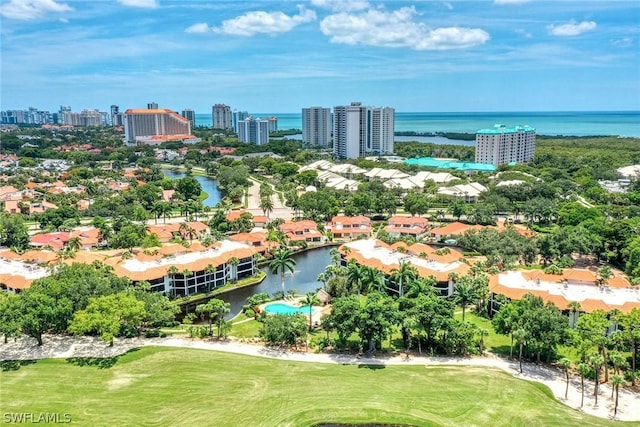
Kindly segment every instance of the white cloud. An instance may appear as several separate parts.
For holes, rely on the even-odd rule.
[[[449,2],[442,2],[443,6],[445,6],[448,10],[452,10],[454,9],[453,5]]]
[[[150,9],[159,7],[159,4],[157,0],[118,0],[118,4],[119,3],[125,6],[135,7],[142,8],[148,8]]]
[[[498,5],[514,5],[526,3],[530,1],[531,0],[494,0],[494,3]]]
[[[351,12],[363,10],[367,9],[371,6],[367,0],[312,0],[311,4],[316,7],[327,9],[331,10],[335,12]]]
[[[242,36],[250,36],[261,33],[269,34],[273,34],[290,31],[299,24],[310,22],[316,20],[316,13],[311,10],[307,10],[302,6],[299,5],[299,14],[290,16],[279,11],[275,12],[255,11],[246,13],[235,18],[223,21],[221,27],[215,27],[211,30],[218,33],[230,34]]]
[[[207,23],[196,23],[185,29],[185,32],[190,33],[207,33],[213,30],[211,28]]]
[[[352,45],[365,45],[389,47],[406,47],[416,50],[445,50],[469,47],[482,44],[489,40],[489,35],[485,30],[459,27],[454,27],[430,29],[425,24],[413,21],[414,16],[418,14],[413,6],[412,6],[398,9],[394,11],[376,10],[371,10],[358,14],[339,13],[328,16],[321,21],[320,26],[322,33],[329,37],[331,42]]]
[[[0,14],[5,17],[10,19],[25,20],[32,20],[41,18],[50,13],[56,13],[69,12],[74,9],[65,3],[59,3],[54,0],[11,0],[9,3],[3,4],[0,10]]]
[[[625,38],[617,39],[613,39],[610,41],[613,46],[618,47],[628,47],[633,45],[633,39],[629,37],[623,37]]]
[[[526,38],[532,38],[532,34],[525,30],[520,28],[514,30],[516,34],[518,34]]]
[[[578,23],[572,21],[568,23],[560,25],[550,25],[546,27],[551,35],[560,36],[576,36],[588,31],[594,30],[597,25],[594,21],[585,21]]]

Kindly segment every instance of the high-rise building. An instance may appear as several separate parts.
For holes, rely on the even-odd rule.
[[[274,116],[270,117],[269,116],[266,120],[268,121],[269,125],[269,132],[277,132],[278,130],[278,118]]]
[[[394,145],[394,109],[389,107],[367,107],[358,102],[353,102],[348,106],[334,106],[334,125],[333,129],[334,153],[337,157],[353,159],[363,157],[368,153],[381,155],[393,153]]]
[[[156,102],[152,102],[147,104],[147,109],[152,110],[157,110],[158,108],[158,104]]]
[[[302,108],[302,140],[305,145],[312,147],[328,147],[331,140],[331,108],[317,107]]]
[[[185,109],[183,110],[182,111],[182,116],[190,121],[191,126],[192,130],[195,126],[195,111],[192,109]]]
[[[8,110],[0,112],[1,122],[3,124],[44,124],[53,123],[53,115],[48,111],[42,111],[30,106],[27,110]]]
[[[213,128],[218,129],[222,129],[226,130],[229,129],[233,129],[231,115],[231,110],[230,106],[223,104],[215,104],[212,108],[212,120]]]
[[[483,129],[476,132],[476,143],[475,162],[482,163],[492,164],[496,167],[500,165],[514,162],[521,163],[527,162],[533,159],[535,150],[535,140],[536,138],[535,129],[527,125],[509,128],[501,124],[497,124],[491,129]]]
[[[111,105],[110,111],[111,115],[111,125],[116,126],[121,126],[124,124],[123,115],[119,110],[119,106],[115,105]]]
[[[134,143],[140,141],[152,140],[155,137],[169,137],[167,138],[156,138],[160,140],[166,140],[174,137],[177,139],[185,139],[191,135],[191,129],[189,120],[168,109],[127,109],[124,114],[125,141],[129,143]]]
[[[243,111],[235,110],[232,113],[232,127],[235,133],[238,133],[238,122],[242,120],[246,120],[247,119],[249,115],[247,111]]]
[[[240,142],[251,143],[257,145],[263,145],[269,143],[269,127],[270,125],[269,120],[254,119],[251,115],[245,120],[238,121],[238,138]]]

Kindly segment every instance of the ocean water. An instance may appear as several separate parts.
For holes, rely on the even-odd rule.
[[[497,112],[445,113],[407,112],[396,112],[395,121],[395,132],[402,132],[410,131],[435,133],[440,132],[474,133],[481,129],[491,128],[495,124],[504,124],[510,127],[517,125],[528,125],[535,128],[538,135],[569,135],[573,136],[606,135],[640,137],[640,111],[604,112],[585,112]],[[278,129],[301,129],[301,113],[253,113],[254,117],[267,117],[274,116],[278,117]],[[211,114],[196,114],[196,125],[203,126],[211,126]]]

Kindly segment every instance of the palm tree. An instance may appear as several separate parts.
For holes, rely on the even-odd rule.
[[[612,375],[612,386],[615,391],[614,415],[614,419],[617,414],[617,411],[619,399],[619,386],[624,383],[624,380],[622,376],[617,374]]]
[[[269,217],[269,213],[273,211],[274,207],[274,204],[270,196],[266,196],[261,198],[260,205],[260,209],[264,210],[263,211],[263,214],[267,216],[268,219]]]
[[[376,290],[381,291],[384,286],[384,278],[380,271],[372,267],[364,266],[362,274],[362,281],[366,288],[368,293]]]
[[[325,270],[325,272],[323,272],[319,273],[316,280],[320,281],[323,285],[323,289],[326,289],[326,283],[329,279],[329,277]]]
[[[419,276],[417,271],[408,261],[402,260],[399,265],[399,267],[391,270],[391,276],[392,280],[398,284],[399,295],[401,298],[404,294],[404,285],[411,280],[412,280]]]
[[[179,275],[179,270],[177,266],[173,265],[167,269],[167,273],[171,276],[171,286],[174,287],[175,287],[175,277],[178,273]]]
[[[565,373],[566,379],[565,400],[566,400],[568,396],[569,380],[569,369],[571,365],[571,360],[567,359],[568,358],[564,358],[559,361],[560,365],[564,371]]]
[[[471,282],[465,277],[462,281],[456,283],[453,292],[454,302],[462,307],[462,321],[465,321],[465,316],[466,306],[477,299],[477,293],[475,288]]]
[[[598,402],[599,383],[600,369],[604,363],[604,357],[600,354],[592,354],[589,360],[595,372],[594,392],[595,400],[595,406],[597,406]]]
[[[348,282],[355,286],[358,296],[360,293],[364,276],[364,268],[355,262],[355,260],[351,260],[348,264],[347,277]]]
[[[523,347],[527,337],[527,332],[523,329],[521,328],[514,331],[513,336],[514,334],[514,339],[518,342],[519,346],[519,370],[521,374],[523,371],[522,365]]]
[[[489,330],[485,328],[478,328],[477,332],[480,338],[479,341],[480,350],[481,354],[483,353],[484,349],[484,337],[488,337],[490,334]]]
[[[577,369],[581,377],[581,403],[580,407],[582,408],[583,407],[584,399],[584,379],[590,372],[590,366],[585,363],[580,363],[577,367]]]
[[[315,292],[310,292],[306,294],[306,295],[302,302],[303,302],[303,304],[309,307],[309,332],[311,332],[312,328],[312,314],[311,310],[313,305],[317,305],[321,303],[320,302]]]
[[[613,274],[610,267],[608,266],[604,266],[600,268],[599,268],[597,272],[597,282],[599,286],[605,286],[608,282],[608,280],[612,278]]]
[[[214,282],[216,281],[212,280],[212,275],[214,275],[213,279],[215,279],[216,266],[212,265],[213,264],[208,264],[205,269],[207,286],[207,292],[211,291],[212,284],[216,283]]]
[[[232,280],[236,280],[238,276],[237,273],[237,267],[239,263],[239,259],[236,257],[232,257],[228,260],[228,264],[232,267],[231,278]]]
[[[285,293],[285,273],[287,269],[293,274],[296,262],[292,257],[291,250],[283,247],[279,247],[274,253],[274,255],[269,265],[272,274],[281,274],[281,283],[283,296]]]
[[[581,309],[581,305],[578,301],[573,301],[568,304],[568,306],[570,313],[570,326],[574,329],[577,321],[577,316]]]
[[[67,241],[66,245],[70,250],[75,252],[81,249],[82,247],[82,243],[80,238],[76,236],[71,238]]]

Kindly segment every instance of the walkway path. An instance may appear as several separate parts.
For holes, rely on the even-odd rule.
[[[446,365],[485,367],[501,369],[517,378],[539,382],[548,386],[559,401],[573,408],[580,410],[580,379],[575,377],[570,382],[568,400],[564,400],[565,384],[564,373],[549,367],[525,363],[523,373],[519,374],[517,362],[493,356],[475,357],[437,357],[415,356],[408,358],[404,356],[364,357],[340,354],[295,352],[266,347],[262,345],[243,343],[231,340],[222,342],[195,340],[183,338],[117,339],[112,348],[94,338],[86,337],[46,336],[42,347],[38,347],[32,338],[23,338],[0,345],[0,360],[16,360],[79,357],[112,357],[141,346],[156,346],[189,348],[227,352],[283,360],[303,362],[372,365],[421,365],[425,366]],[[613,418],[613,405],[610,386],[604,384],[600,385],[599,405],[594,407],[593,388],[593,381],[585,381],[585,404],[582,410],[586,413],[603,418]],[[632,421],[640,421],[640,393],[635,393],[625,389],[620,389],[617,420]]]

